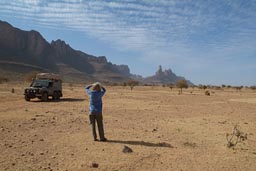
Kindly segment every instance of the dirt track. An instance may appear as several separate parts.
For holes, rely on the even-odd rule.
[[[240,92],[232,91],[216,91],[210,96],[205,96],[202,90],[185,90],[183,95],[178,95],[177,90],[171,90],[167,87],[135,87],[133,91],[126,87],[107,87],[107,92],[104,98],[104,122],[105,132],[108,142],[94,142],[88,120],[88,97],[84,94],[84,85],[64,86],[64,98],[58,102],[51,101],[47,102],[40,102],[36,100],[27,103],[22,96],[24,86],[15,85],[15,93],[11,93],[11,87],[6,84],[0,84],[0,170],[22,170],[26,171],[35,170],[82,170],[116,171],[125,170],[135,171],[188,170],[252,170],[256,170],[256,93],[248,90]],[[231,133],[233,128],[238,122],[242,131],[248,134],[248,139],[243,143],[238,144],[233,150],[226,147],[226,133]],[[122,153],[124,144],[133,149],[133,153]],[[94,161],[98,164],[98,168],[91,168]]]

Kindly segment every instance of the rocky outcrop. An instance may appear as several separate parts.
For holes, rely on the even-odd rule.
[[[72,71],[76,71],[75,75],[79,73],[83,74],[88,75],[96,80],[101,80],[100,73],[108,73],[103,77],[108,80],[107,76],[110,75],[110,81],[113,74],[116,78],[125,79],[129,79],[130,71],[127,65],[116,65],[109,62],[105,56],[96,57],[74,49],[67,44],[62,40],[59,39],[50,43],[45,40],[39,32],[33,30],[31,31],[24,31],[17,28],[12,27],[9,23],[0,21],[0,60],[2,61],[15,62],[16,66],[18,61],[23,64],[28,64],[37,67],[44,68],[47,70],[65,75],[65,73],[72,73]],[[66,66],[64,71],[60,66]],[[65,70],[69,69],[69,71]]]
[[[52,69],[56,69],[55,64],[49,60],[53,58],[52,54],[52,50],[50,45],[40,34],[40,33],[33,30],[31,31],[23,31],[19,29],[13,27],[9,24],[5,22],[0,21],[0,59],[3,60],[11,61],[16,62],[21,62],[31,64],[38,64],[35,66],[46,67]]]
[[[144,83],[155,84],[175,84],[178,80],[182,80],[186,78],[178,76],[174,73],[173,73],[171,69],[164,70],[163,72],[162,67],[161,65],[160,65],[158,70],[156,71],[155,75],[148,77],[146,77],[143,81]],[[189,81],[188,82],[189,84],[193,84]]]

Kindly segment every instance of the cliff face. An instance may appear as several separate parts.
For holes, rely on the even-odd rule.
[[[32,66],[39,67],[51,72],[57,72],[64,75],[67,73],[71,75],[75,75],[79,74],[96,80],[100,80],[102,79],[99,73],[108,73],[107,75],[103,75],[105,79],[110,79],[114,76],[117,82],[116,78],[120,78],[120,81],[127,79],[130,75],[130,71],[127,65],[116,65],[108,62],[105,56],[96,57],[77,50],[75,50],[63,41],[59,40],[53,41],[49,43],[43,38],[39,32],[35,31],[24,31],[13,27],[6,22],[0,21],[0,60],[3,65],[3,61],[10,63],[14,61],[17,66],[17,63],[28,64]],[[109,78],[106,76],[110,76]]]
[[[13,27],[9,24],[5,22],[0,21],[0,59],[9,61],[20,62],[31,64],[38,64],[35,66],[46,67],[52,69],[56,69],[55,65],[51,62],[48,60],[53,57],[52,56],[52,50],[50,45],[38,32],[34,31],[23,31],[19,29]]]

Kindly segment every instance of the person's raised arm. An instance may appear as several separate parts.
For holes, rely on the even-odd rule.
[[[106,91],[106,90],[102,85],[101,89],[102,87],[102,92],[101,90],[102,94],[103,95],[104,95]]]
[[[87,93],[87,94],[91,94],[91,90],[89,89],[93,86],[91,85],[87,85],[85,89]]]

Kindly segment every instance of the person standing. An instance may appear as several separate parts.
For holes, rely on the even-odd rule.
[[[97,123],[100,140],[101,141],[107,141],[107,140],[104,135],[103,119],[102,112],[102,96],[105,94],[106,90],[99,82],[97,82],[90,85],[87,85],[85,89],[87,93],[90,97],[90,113],[89,115],[90,123],[92,127],[92,132],[94,139],[94,141],[98,141],[97,137],[96,128],[96,121]]]

